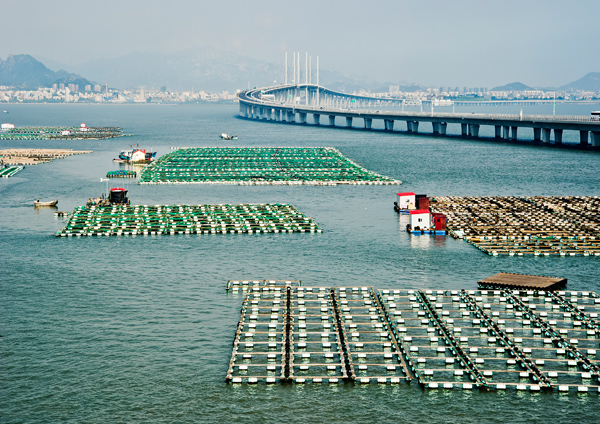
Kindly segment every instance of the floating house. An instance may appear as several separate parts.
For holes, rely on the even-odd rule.
[[[416,201],[416,197],[415,193],[411,192],[404,193],[397,193],[398,198],[396,202],[394,202],[394,208],[396,212],[408,214],[410,210],[415,210]]]
[[[408,229],[409,232],[415,234],[420,234],[431,231],[430,230],[431,215],[429,210],[412,210],[409,212],[410,216],[410,221]]]
[[[410,222],[407,227],[408,232],[415,234],[425,234],[446,235],[447,231],[446,227],[447,223],[447,218],[444,214],[436,213],[432,213],[427,209],[417,209],[409,212],[410,216]]]

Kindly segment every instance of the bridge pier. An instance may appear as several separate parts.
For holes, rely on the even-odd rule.
[[[534,140],[532,141],[537,142],[541,141],[541,128],[535,128],[535,127],[533,128]]]
[[[504,140],[508,140],[510,135],[509,133],[510,127],[508,126],[503,126],[503,133],[502,137]]]
[[[286,114],[286,121],[289,123],[293,123],[296,121],[295,117],[295,113],[292,111],[287,111]]]
[[[440,123],[436,122],[432,122],[432,133],[435,135],[440,135]]]
[[[353,118],[348,116],[347,118],[346,116],[346,127],[351,128],[352,126],[352,124]]]
[[[550,143],[550,139],[551,129],[547,128],[543,128],[542,131],[542,142],[545,143]]]
[[[447,131],[447,124],[446,122],[442,122],[441,124],[440,122],[440,134],[442,135],[446,135]]]
[[[554,129],[554,144],[562,144],[562,140],[563,130],[561,129]]]
[[[418,131],[419,121],[407,121],[407,128],[408,132],[415,133],[419,132]]]
[[[461,133],[462,137],[467,137],[468,133],[468,124],[464,123],[461,123]]]
[[[589,141],[589,133],[588,131],[580,130],[580,145],[584,146],[588,145]]]
[[[479,124],[469,124],[469,136],[474,137],[478,137],[479,130],[480,126]]]
[[[313,114],[313,121],[315,125],[320,125],[320,114]]]
[[[364,118],[364,128],[370,130],[372,126],[372,118]]]
[[[307,120],[307,113],[303,112],[299,112],[298,115],[299,119],[299,123],[304,124],[306,124]]]
[[[502,127],[498,125],[496,125],[495,128],[495,138],[497,139],[501,138],[501,135]]]
[[[511,129],[511,139],[513,140],[517,140],[517,135],[518,127],[516,126],[512,126]]]
[[[329,125],[333,127],[334,125],[335,127],[335,115],[330,115],[328,116],[329,118]]]
[[[393,131],[394,124],[394,120],[388,119],[384,119],[384,125],[385,131]]]
[[[591,131],[591,146],[596,147],[600,147],[600,131]]]

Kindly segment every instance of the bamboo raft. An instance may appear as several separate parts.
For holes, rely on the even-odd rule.
[[[359,185],[380,185],[401,184],[401,182],[367,170],[342,155],[336,148],[237,148],[209,147],[179,149],[163,156],[141,171],[139,180],[141,184],[226,184],[253,185],[336,185],[340,184]]]
[[[5,149],[0,151],[0,163],[15,165],[34,165],[43,163],[47,163],[55,159],[62,159],[72,155],[86,154],[93,153],[93,151],[78,151],[71,149]]]
[[[485,290],[427,291],[411,290],[376,290],[371,287],[269,287],[249,287],[243,302],[240,319],[233,342],[233,350],[226,377],[227,382],[238,384],[285,383],[339,384],[345,382],[360,384],[397,384],[414,380],[422,387],[432,389],[546,391],[600,393],[600,371],[597,348],[600,341],[600,296],[592,292],[564,292]]]
[[[293,206],[285,204],[195,205],[109,205],[80,206],[74,210],[64,228],[55,235],[59,237],[151,235],[206,234],[298,233],[322,233],[321,229],[312,218],[306,216]]]
[[[445,214],[448,219],[449,234],[457,238],[462,238],[487,254],[494,255],[522,256],[526,255],[541,256],[589,256],[600,255],[600,197],[573,196],[569,197],[516,197],[437,197],[431,200],[430,211]]]

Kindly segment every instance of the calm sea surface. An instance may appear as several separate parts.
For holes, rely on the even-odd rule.
[[[224,382],[243,296],[225,293],[226,280],[242,278],[299,279],[307,286],[372,285],[378,288],[449,289],[476,288],[476,280],[502,271],[567,277],[569,290],[600,290],[600,257],[489,257],[465,242],[443,237],[411,237],[404,231],[405,221],[392,210],[397,189],[435,195],[600,195],[600,153],[475,141],[260,123],[235,118],[237,105],[6,105],[9,112],[0,118],[16,125],[55,126],[63,125],[118,126],[136,136],[102,141],[5,141],[0,148],[19,147],[75,148],[94,152],[27,168],[15,176],[0,182],[0,423],[111,422],[399,422],[564,422],[597,423],[600,415],[600,400],[594,395],[422,391],[416,384],[354,386],[350,384],[335,386],[231,386]],[[174,146],[332,146],[368,169],[404,181],[404,186],[260,187],[185,185],[140,186],[128,180],[117,183],[128,187],[132,204],[291,203],[325,228],[323,234],[296,234],[153,236],[66,239],[52,237],[67,221],[53,215],[54,209],[33,209],[34,199],[59,200],[59,211],[69,211],[106,191],[105,172],[120,167],[110,160],[133,143],[166,154]],[[561,114],[587,113],[600,107],[563,107]],[[221,131],[240,135],[237,141],[224,143],[217,139]],[[525,113],[552,113],[546,108]],[[483,112],[505,112],[484,107]]]

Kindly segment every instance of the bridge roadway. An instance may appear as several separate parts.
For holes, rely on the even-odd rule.
[[[307,115],[312,115],[314,125],[320,125],[321,116],[328,116],[329,126],[336,127],[335,123],[336,117],[345,118],[345,126],[337,126],[344,128],[352,128],[355,119],[362,119],[365,130],[371,130],[373,120],[383,120],[385,131],[394,131],[394,124],[399,121],[406,122],[406,133],[419,134],[419,125],[424,122],[431,125],[431,134],[443,136],[447,135],[447,124],[460,124],[462,137],[479,138],[479,130],[482,125],[493,126],[495,130],[495,138],[516,141],[519,128],[531,128],[533,132],[533,141],[545,144],[562,145],[563,131],[579,131],[581,147],[591,146],[600,149],[600,121],[597,117],[583,116],[460,113],[386,111],[374,109],[383,106],[402,107],[403,100],[384,97],[354,96],[310,84],[300,85],[286,85],[249,89],[238,94],[240,114],[243,118],[289,123],[307,124]]]

